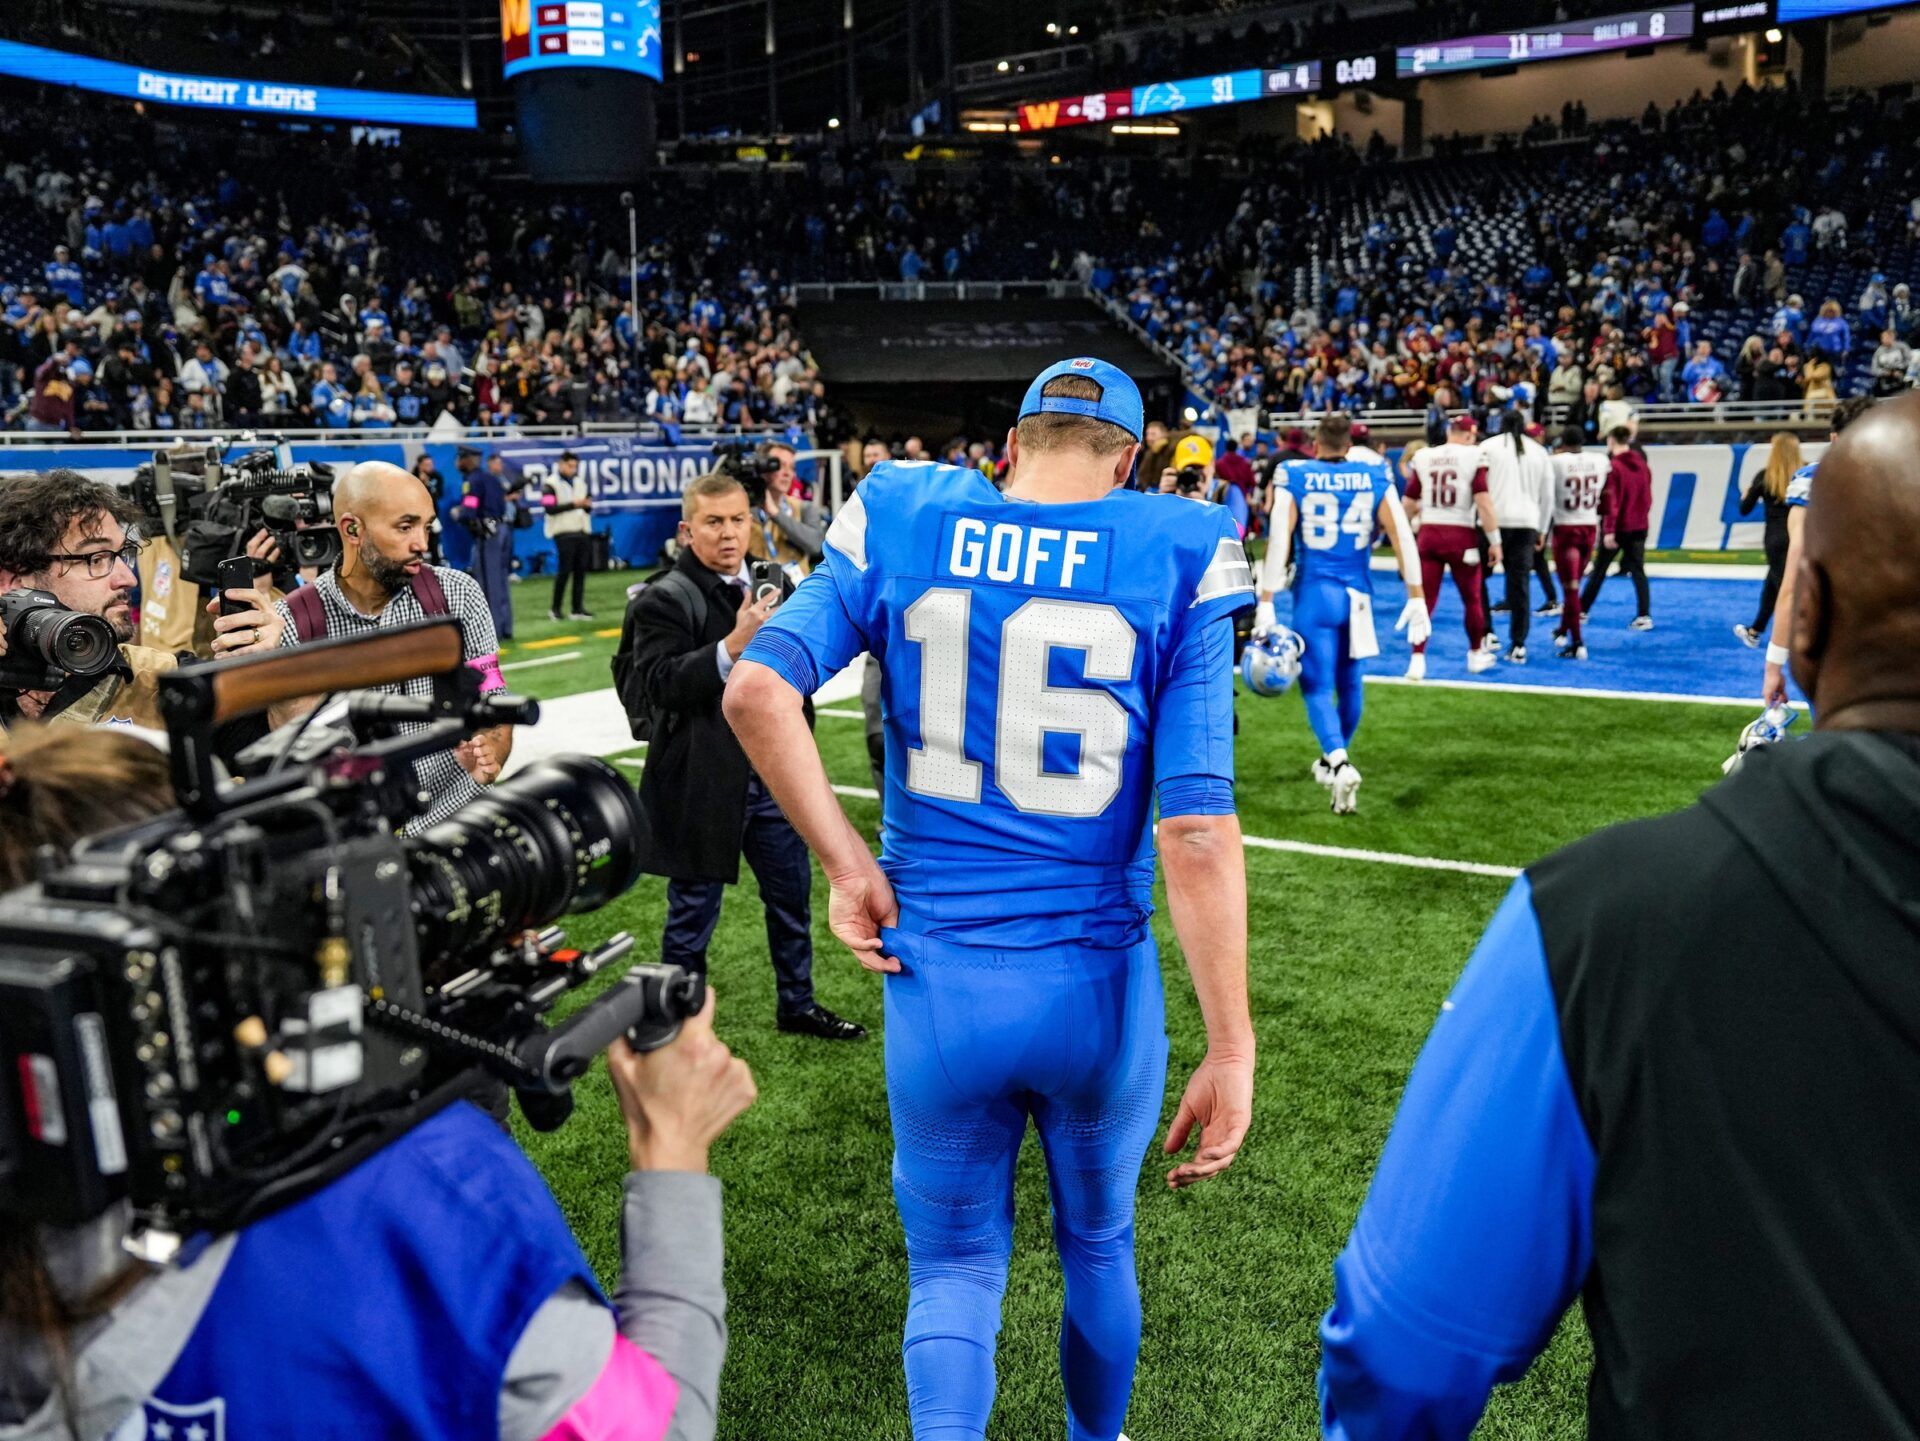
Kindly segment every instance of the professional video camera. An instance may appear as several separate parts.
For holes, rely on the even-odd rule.
[[[764,509],[767,483],[780,469],[780,463],[775,457],[759,455],[756,447],[742,442],[715,444],[716,471],[736,479],[746,491],[752,508]]]
[[[243,553],[249,541],[262,530],[273,533],[290,565],[326,569],[339,560],[342,542],[332,520],[332,467],[293,460],[290,446],[280,437],[244,432],[230,440],[217,438],[205,446],[179,446],[153,452],[152,461],[136,470],[131,489],[147,536],[165,534],[180,555],[182,577],[202,586],[219,586],[219,561]],[[243,449],[237,460],[229,458],[235,449]]]
[[[535,1127],[556,1127],[571,1109],[570,1085],[616,1036],[644,1049],[664,1044],[704,1001],[704,981],[675,967],[638,965],[552,1030],[543,1014],[632,949],[624,933],[585,953],[566,948],[552,920],[620,896],[638,876],[644,822],[631,786],[603,762],[581,756],[543,762],[502,783],[420,838],[396,838],[391,817],[411,808],[406,762],[503,721],[532,721],[535,702],[477,693],[454,620],[443,619],[273,655],[184,668],[161,681],[178,811],[86,842],[33,885],[0,899],[0,1218],[76,1225],[124,1198],[135,1209],[135,1253],[164,1263],[190,1232],[234,1228],[306,1195],[491,1076],[511,1084]],[[208,743],[215,724],[292,696],[434,675],[433,700],[383,694],[357,698],[366,727],[428,721],[380,740],[337,747],[309,765],[280,756],[242,783],[216,777]]]
[[[0,656],[0,691],[57,690],[71,677],[92,677],[107,671],[118,656],[117,638],[111,626],[103,618],[71,611],[49,592],[26,587],[0,593],[0,631],[8,639],[5,654]]]

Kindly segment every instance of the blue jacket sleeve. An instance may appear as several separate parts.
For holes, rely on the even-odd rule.
[[[1186,626],[1177,643],[1166,680],[1156,698],[1152,726],[1154,774],[1161,816],[1233,814],[1234,792],[1232,625],[1224,616],[1201,626]]]
[[[1583,1283],[1591,1258],[1591,1198],[1595,1161],[1565,1067],[1554,998],[1528,880],[1519,879],[1494,917],[1430,1034],[1413,1071],[1363,1209],[1335,1269],[1335,1299],[1322,1324],[1323,1358],[1319,1381],[1324,1435],[1337,1441],[1468,1437],[1495,1384],[1519,1378],[1550,1338],[1558,1320]]]

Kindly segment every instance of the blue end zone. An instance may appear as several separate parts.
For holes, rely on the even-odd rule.
[[[1558,619],[1533,616],[1528,665],[1515,667],[1503,662],[1478,676],[1468,676],[1461,604],[1450,577],[1444,581],[1427,652],[1429,678],[1753,699],[1757,714],[1765,651],[1745,647],[1731,631],[1735,623],[1752,623],[1761,587],[1759,580],[1698,580],[1653,577],[1650,582],[1654,631],[1637,633],[1626,628],[1635,611],[1630,579],[1611,575],[1582,629],[1591,658],[1584,663],[1558,659],[1550,641]],[[1382,654],[1364,665],[1368,674],[1402,676],[1412,653],[1403,633],[1391,629],[1405,602],[1405,587],[1396,574],[1374,572],[1375,612]],[[1504,652],[1509,634],[1508,616],[1492,617]],[[1275,597],[1282,622],[1290,615],[1291,597]],[[1543,602],[1537,578],[1529,589],[1534,606]],[[1495,576],[1494,599],[1499,600],[1505,581]]]

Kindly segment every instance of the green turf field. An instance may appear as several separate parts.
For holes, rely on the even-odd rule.
[[[1136,1441],[1218,1441],[1317,1436],[1317,1320],[1331,1298],[1331,1263],[1358,1208],[1408,1070],[1433,1015],[1508,883],[1499,878],[1249,849],[1252,994],[1260,1041],[1255,1125],[1233,1170],[1192,1192],[1168,1194],[1159,1155],[1142,1161],[1137,1246],[1147,1326],[1127,1432]],[[832,1045],[778,1034],[760,916],[749,877],[729,901],[711,952],[722,1036],[754,1067],[761,1096],[713,1153],[726,1189],[730,1350],[723,1382],[721,1436],[735,1441],[904,1441],[908,1435],[898,1345],[906,1298],[904,1246],[892,1208],[881,1039],[881,979],[860,970],[817,923],[816,982],[823,1002],[875,1030],[866,1044]],[[1715,777],[1750,709],[1375,686],[1354,754],[1365,776],[1357,817],[1333,817],[1307,770],[1316,750],[1296,697],[1240,698],[1239,799],[1248,835],[1518,866],[1603,824],[1684,805]],[[1046,1190],[1036,1146],[1026,1147],[1018,1177],[1016,1251],[1006,1303],[994,1437],[1024,1441],[1061,1435],[1063,1409],[1055,1359],[1060,1282],[1048,1239]],[[624,1137],[603,1071],[580,1084],[576,1118],[555,1135],[524,1137],[604,1279],[615,1276]],[[592,632],[617,627],[627,574],[592,578],[593,626],[547,623],[544,585],[517,586],[517,642],[506,661],[579,650],[580,659],[510,673],[518,689],[549,696],[606,686],[609,641]],[[1525,1381],[1496,1397],[1480,1435],[1499,1439],[1583,1436],[1587,1340],[1576,1317]],[[1164,1122],[1205,1042],[1170,928],[1159,923],[1173,1052]],[[650,951],[664,916],[663,882],[647,878],[621,901],[569,927],[583,941],[626,927]],[[830,714],[819,721],[819,741],[836,784],[869,786],[860,723]],[[853,797],[848,812],[871,837],[878,804]]]

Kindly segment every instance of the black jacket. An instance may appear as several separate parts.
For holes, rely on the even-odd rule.
[[[1774,500],[1765,492],[1766,477],[1764,471],[1757,474],[1740,502],[1739,512],[1743,517],[1749,515],[1756,504],[1764,504],[1764,522],[1763,545],[1767,551],[1784,550],[1789,541],[1787,522],[1788,507],[1784,499]]]
[[[1589,1390],[1588,1435],[1597,1439],[1920,1437],[1920,1254],[1912,1224],[1920,1212],[1920,965],[1920,738],[1828,732],[1751,753],[1736,773],[1682,813],[1604,831],[1529,870],[1558,1012],[1567,1072],[1598,1163],[1592,1193],[1593,1258],[1583,1295],[1596,1366]]]
[[[640,707],[655,713],[654,729],[638,792],[650,832],[644,870],[677,880],[737,881],[751,767],[720,709],[724,688],[715,653],[734,625],[741,598],[738,590],[683,550],[675,567],[696,582],[707,601],[704,625],[696,635],[681,604],[650,585],[630,605],[636,697]],[[805,711],[812,725],[811,701]]]

